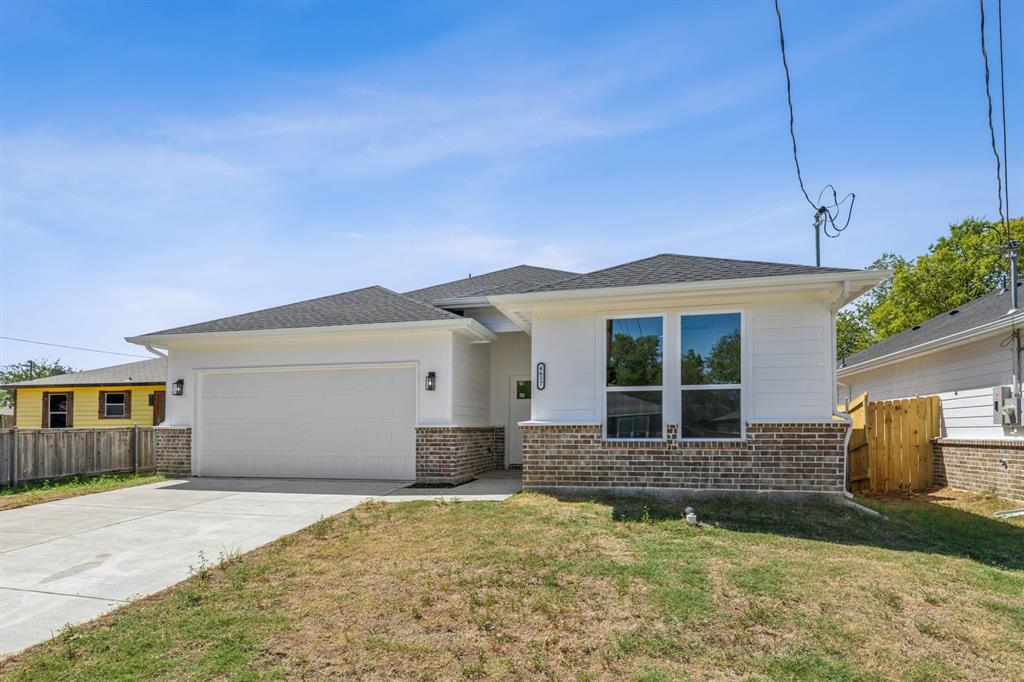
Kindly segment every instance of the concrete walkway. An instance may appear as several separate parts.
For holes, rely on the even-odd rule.
[[[520,489],[519,472],[497,472],[451,489],[409,489],[406,482],[335,480],[226,479],[207,478],[169,481],[78,497],[0,512],[0,655],[6,655],[56,635],[64,625],[86,622],[134,598],[157,592],[186,578],[192,566],[200,564],[200,552],[211,563],[232,552],[245,552],[372,498],[396,502],[421,499],[503,500]]]

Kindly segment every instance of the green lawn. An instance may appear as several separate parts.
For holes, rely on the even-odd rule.
[[[14,487],[8,486],[0,487],[0,511],[20,507],[72,497],[161,481],[166,479],[162,476],[147,474],[107,474],[89,477],[81,476],[53,481],[47,480],[20,484]]]
[[[1024,520],[1001,521],[974,512],[970,498],[946,505],[923,499],[863,501],[887,515],[883,520],[821,502],[790,505],[721,499],[694,503],[703,525],[693,529],[680,520],[680,508],[636,501],[562,501],[536,494],[522,494],[505,503],[373,503],[321,522],[242,557],[226,557],[216,566],[197,566],[191,580],[54,639],[0,665],[0,676],[14,680],[205,679],[494,679],[631,680],[719,679],[802,680],[1007,680],[1024,678]]]

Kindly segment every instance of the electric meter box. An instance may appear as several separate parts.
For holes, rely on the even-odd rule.
[[[1014,425],[1019,423],[1018,408],[1012,394],[1012,388],[1009,386],[1001,386],[993,388],[993,423],[999,425]]]

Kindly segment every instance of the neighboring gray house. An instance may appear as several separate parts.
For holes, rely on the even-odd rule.
[[[978,491],[993,489],[1013,499],[1024,499],[1024,431],[1021,426],[1020,404],[1012,398],[1015,358],[1019,359],[1019,340],[1013,333],[1024,325],[1024,311],[1012,311],[1009,290],[992,292],[931,319],[840,361],[837,373],[842,398],[868,392],[870,400],[887,400],[937,394],[942,404],[942,438],[937,441],[935,477],[937,483],[947,483],[961,489]]]

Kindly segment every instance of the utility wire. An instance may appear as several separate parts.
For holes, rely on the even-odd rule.
[[[129,357],[144,358],[148,359],[154,357],[144,355],[132,354],[103,350],[67,345],[58,344],[4,336],[0,336],[0,339],[25,343],[54,347],[68,349]]]
[[[1008,161],[1006,111],[1004,52],[1002,9],[1002,0],[998,0],[998,26],[1000,69],[1000,88],[1003,143],[1003,168],[1004,200],[1007,232],[1009,235],[1009,225],[1010,215],[1009,200]]]
[[[1003,193],[1003,174],[993,119],[993,106],[990,85],[990,68],[985,33],[985,13],[984,0],[979,0],[981,45],[984,67],[984,73],[985,91],[987,100],[988,124],[991,146],[996,165],[998,210],[1004,238],[1009,242],[1011,237],[1003,208],[1004,204]],[[1005,101],[1003,104],[1004,150],[1005,155]],[[1002,74],[1002,42],[1000,39],[1000,53],[1001,67],[1000,80],[1003,81]]]
[[[774,4],[778,24],[780,48],[786,80],[786,90],[789,113],[789,128],[797,177],[800,189],[805,199],[815,212],[814,225],[816,229],[820,227],[827,237],[836,238],[849,226],[856,197],[854,193],[849,193],[840,200],[836,189],[830,184],[826,185],[819,194],[816,203],[811,200],[805,187],[799,162],[795,126],[794,108],[792,98],[792,82],[785,47],[785,40],[779,0],[775,0]],[[847,216],[841,225],[837,222],[844,210]],[[831,203],[823,204],[822,199],[827,197],[831,193]],[[850,204],[846,209],[841,208],[848,200]]]
[[[785,41],[780,8],[778,0],[775,0],[775,9],[778,23],[781,51],[786,80],[786,90],[789,113],[789,128],[792,145],[792,151],[795,164],[797,177],[800,189],[808,204],[817,211],[817,207],[811,200],[804,186],[797,151],[797,142],[795,134],[794,108],[792,101],[792,89],[790,73],[785,48]]]

